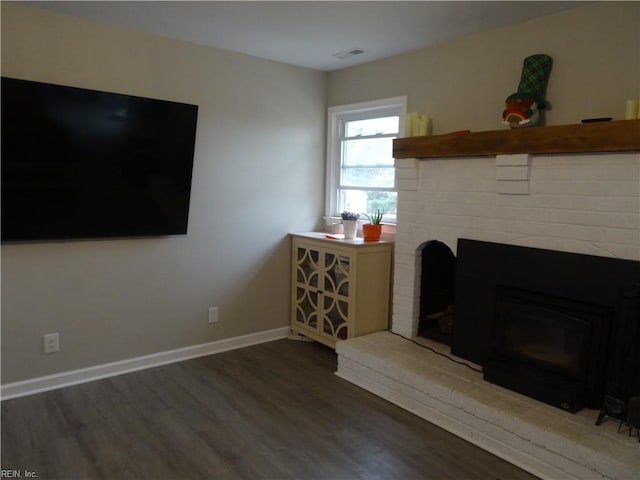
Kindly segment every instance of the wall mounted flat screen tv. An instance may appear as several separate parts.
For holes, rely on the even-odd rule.
[[[3,242],[179,235],[187,233],[187,229],[198,107],[195,105],[1,77],[1,210],[2,218],[1,233]]]

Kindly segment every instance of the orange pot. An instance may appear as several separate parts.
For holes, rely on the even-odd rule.
[[[379,241],[381,236],[382,226],[380,223],[375,225],[371,224],[363,224],[362,227],[363,234],[363,238],[365,242],[374,241]]]

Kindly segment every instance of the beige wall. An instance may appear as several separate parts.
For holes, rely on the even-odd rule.
[[[434,133],[444,133],[464,129],[479,131],[507,128],[500,123],[505,98],[517,90],[524,58],[535,53],[548,53],[554,61],[547,89],[547,99],[552,107],[546,114],[546,125],[579,123],[582,118],[597,117],[624,118],[625,99],[640,97],[640,2],[603,2],[583,6],[509,27],[494,30],[392,58],[331,73],[329,77],[329,106],[338,105],[400,95],[408,95],[408,110],[427,113],[432,117]]]
[[[459,129],[485,130],[499,128],[504,98],[517,89],[523,57],[535,53],[548,53],[555,59],[547,96],[553,107],[547,116],[547,124],[574,123],[588,116],[623,116],[625,99],[640,97],[639,2],[584,5],[563,13],[496,30],[386,60],[327,74],[54,14],[2,2],[2,75],[193,103],[200,105],[188,236],[170,238],[11,245],[2,247],[2,384],[279,327],[288,324],[289,270],[287,232],[313,229],[322,212],[323,200],[325,107],[407,94],[410,110],[430,113],[436,134]],[[42,355],[42,334],[60,332],[62,352]],[[220,324],[209,327],[206,319],[209,306],[220,306]]]
[[[289,250],[287,232],[311,230],[323,211],[325,91],[326,74],[77,19],[2,2],[2,75],[7,76],[199,104],[199,112],[188,236],[167,238],[11,245],[2,247],[2,384],[285,326],[289,315]],[[49,355],[42,354],[42,334],[60,332],[61,352]],[[209,306],[219,306],[220,324],[211,326],[206,323]]]

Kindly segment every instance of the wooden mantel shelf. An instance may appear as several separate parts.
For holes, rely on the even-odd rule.
[[[430,158],[480,156],[493,156],[503,154],[516,154],[520,153],[537,154],[636,151],[640,151],[640,120],[623,120],[618,121],[539,127],[534,127],[467,133],[469,134],[451,134],[395,139],[393,145],[393,155],[395,159],[410,158]]]

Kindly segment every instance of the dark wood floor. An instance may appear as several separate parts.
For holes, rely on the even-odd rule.
[[[2,402],[1,468],[35,473],[38,479],[208,479],[475,479],[533,480],[533,476],[393,405],[335,376],[336,353],[318,344],[283,340]]]

